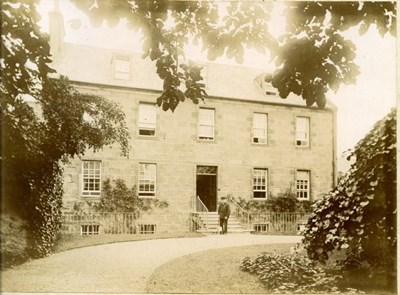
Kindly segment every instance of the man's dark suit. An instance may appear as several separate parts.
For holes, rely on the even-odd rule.
[[[220,221],[220,225],[222,229],[222,234],[226,234],[227,233],[228,219],[230,215],[230,208],[229,204],[225,202],[221,202],[218,208],[219,219]]]

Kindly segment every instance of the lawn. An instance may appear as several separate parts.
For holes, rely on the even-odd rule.
[[[240,270],[239,267],[244,257],[256,258],[262,252],[289,254],[290,244],[271,244],[269,245],[263,245],[236,247],[214,250],[196,253],[177,258],[157,268],[147,282],[146,292],[151,293],[246,293],[254,294],[268,293],[256,276]],[[384,283],[378,279],[357,276],[356,274],[345,276],[344,287],[355,287],[369,295],[392,295],[397,293],[388,290]]]
[[[266,293],[266,291],[262,286],[257,277],[241,271],[239,267],[244,257],[255,257],[262,252],[275,252],[285,254],[289,253],[290,244],[277,244],[273,245],[261,245],[236,247],[214,250],[191,254],[175,259],[157,268],[148,281],[146,289],[147,293],[254,293]]]
[[[85,236],[77,235],[61,235],[56,244],[53,252],[55,253],[73,249],[91,246],[114,243],[135,241],[155,239],[180,238],[190,238],[201,237],[205,235],[200,233],[190,232],[184,233],[171,233],[145,234],[106,234]]]

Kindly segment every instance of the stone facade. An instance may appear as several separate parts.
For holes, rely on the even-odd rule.
[[[196,194],[196,166],[200,165],[217,167],[217,197],[225,196],[229,194],[251,200],[253,191],[252,174],[253,168],[264,168],[268,170],[267,184],[268,196],[275,196],[289,189],[296,191],[296,170],[306,170],[310,172],[310,192],[311,200],[317,199],[333,187],[335,176],[335,155],[334,151],[335,141],[335,112],[329,109],[323,110],[311,109],[304,107],[265,103],[250,100],[246,101],[215,97],[208,98],[205,103],[197,105],[188,102],[180,104],[174,113],[163,111],[157,107],[156,133],[154,137],[138,135],[138,111],[139,103],[146,102],[154,103],[159,92],[113,87],[99,90],[101,86],[87,83],[76,85],[81,92],[100,94],[121,104],[125,112],[131,138],[131,147],[129,159],[120,156],[119,146],[105,147],[102,151],[95,153],[88,151],[82,159],[76,159],[65,169],[65,205],[85,198],[80,195],[82,171],[81,160],[98,160],[102,162],[101,170],[102,180],[109,178],[113,179],[122,178],[129,185],[138,185],[139,163],[156,163],[156,198],[167,201],[171,209],[181,212],[189,212],[192,208],[192,199]],[[198,119],[200,106],[215,109],[215,141],[202,141],[198,139]],[[268,114],[267,144],[252,144],[252,126],[254,112]],[[308,117],[310,121],[310,147],[298,147],[295,143],[295,122],[297,116]]]
[[[329,102],[324,110],[305,107],[305,102],[294,94],[283,100],[275,95],[267,95],[257,83],[262,80],[263,69],[215,64],[202,64],[209,99],[196,105],[189,101],[179,104],[174,113],[156,108],[156,125],[155,136],[139,135],[138,128],[139,103],[154,103],[161,92],[162,86],[161,80],[155,75],[155,64],[131,52],[64,43],[61,36],[51,36],[52,48],[58,48],[57,52],[53,52],[53,66],[60,75],[67,75],[78,91],[99,95],[119,103],[125,112],[127,124],[131,135],[130,158],[121,157],[119,146],[109,146],[96,153],[89,151],[81,158],[74,159],[65,168],[64,195],[64,207],[69,208],[76,202],[84,200],[99,200],[100,196],[86,196],[82,194],[83,160],[101,162],[101,180],[122,178],[130,186],[139,186],[139,167],[141,163],[156,164],[156,182],[155,198],[168,202],[168,214],[177,213],[177,222],[161,221],[157,223],[158,229],[163,231],[175,224],[183,224],[180,216],[196,210],[194,197],[211,185],[213,202],[209,204],[211,212],[215,210],[215,205],[222,196],[230,195],[247,199],[253,199],[254,169],[266,170],[266,198],[288,191],[296,192],[298,171],[309,172],[307,199],[315,200],[334,187],[336,176],[336,107]],[[199,108],[214,109],[214,140],[199,139]],[[253,143],[253,129],[254,113],[267,114],[267,139],[265,143]],[[296,117],[306,117],[309,121],[309,145],[303,148],[296,145]],[[201,180],[198,174],[199,166],[208,166],[213,168],[213,176],[207,175]],[[116,75],[117,60],[121,59],[129,65],[123,69],[122,77]],[[53,18],[53,25],[62,26],[62,17],[59,13],[58,18]],[[61,34],[64,30],[52,30]],[[177,227],[184,229],[186,225]]]

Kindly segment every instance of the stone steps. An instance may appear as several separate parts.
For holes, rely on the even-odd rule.
[[[197,232],[206,233],[217,233],[219,228],[219,216],[217,212],[209,212],[207,213],[199,213],[199,216],[205,226],[206,227],[198,230],[197,231]],[[250,232],[250,230],[245,230],[240,223],[236,218],[236,217],[231,215],[229,218],[228,223],[228,233],[239,233]]]

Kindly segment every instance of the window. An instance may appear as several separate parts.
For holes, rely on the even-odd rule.
[[[114,56],[113,64],[114,68],[114,77],[115,79],[124,80],[130,80],[131,67],[130,58],[129,56]]]
[[[264,94],[270,96],[275,96],[277,95],[277,91],[275,87],[273,87],[271,83],[272,77],[272,75],[270,74],[265,74],[258,76],[254,81],[255,83],[259,88],[262,92]]]
[[[156,232],[156,224],[138,224],[139,234],[155,234]]]
[[[266,199],[267,195],[266,193],[267,191],[267,170],[265,169],[254,169],[253,172],[253,198],[256,199]]]
[[[99,225],[93,224],[89,224],[91,225],[81,225],[81,235],[98,235],[99,233]]]
[[[139,131],[139,135],[150,136],[155,136],[156,124],[156,107],[154,104],[140,103],[139,106],[139,117],[138,121]]]
[[[305,117],[297,117],[296,120],[296,146],[300,146],[307,147],[309,146],[309,118]]]
[[[82,195],[85,196],[100,196],[101,190],[101,162],[99,161],[83,161],[82,164]]]
[[[254,113],[253,116],[253,143],[258,143],[263,144],[267,143],[267,114],[259,113]]]
[[[155,197],[156,189],[156,164],[140,163],[139,168],[139,197]]]
[[[310,194],[310,172],[305,170],[298,170],[296,174],[296,183],[297,199],[300,200],[309,200]]]
[[[214,136],[215,110],[213,109],[200,108],[199,111],[199,128],[198,133],[199,139],[204,140],[213,140]]]
[[[259,232],[269,232],[269,224],[265,223],[260,223],[256,224],[253,224],[253,227],[254,231]]]

